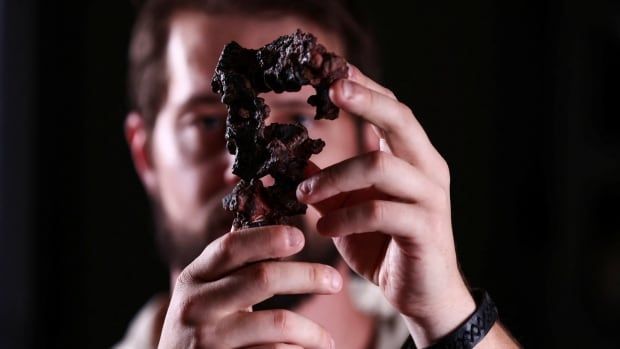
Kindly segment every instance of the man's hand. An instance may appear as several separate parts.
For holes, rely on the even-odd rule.
[[[475,304],[459,272],[452,233],[449,190],[450,178],[448,166],[432,144],[408,107],[397,100],[392,92],[369,79],[354,67],[350,67],[349,78],[337,81],[330,90],[330,97],[337,106],[372,123],[380,140],[380,150],[353,158],[331,166],[313,175],[299,185],[297,195],[300,201],[311,204],[323,214],[317,225],[319,233],[333,237],[336,247],[352,269],[380,287],[388,300],[404,315],[417,346],[425,346],[455,329],[475,310]]]
[[[304,235],[296,228],[281,226],[271,226],[230,232],[208,245],[199,257],[183,270],[176,282],[162,331],[159,348],[296,348],[334,349],[334,343],[330,334],[317,324],[290,311],[276,310],[252,312],[251,306],[277,294],[294,294],[307,293],[330,294],[340,290],[342,283],[341,275],[333,268],[319,264],[277,261],[273,259],[291,256],[300,251],[304,244]]]

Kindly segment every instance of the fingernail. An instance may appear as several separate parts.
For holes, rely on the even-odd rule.
[[[342,93],[344,98],[349,99],[351,98],[353,94],[353,90],[355,87],[351,81],[347,80],[343,80],[342,85]]]
[[[338,290],[340,289],[342,281],[340,275],[337,273],[333,273],[332,276],[331,285],[333,289]]]
[[[312,180],[306,180],[302,182],[301,182],[298,187],[299,192],[304,196],[306,196],[310,194],[312,190]]]
[[[298,246],[302,241],[301,234],[300,235],[297,231],[291,230],[288,234],[288,238],[289,246],[292,247]]]

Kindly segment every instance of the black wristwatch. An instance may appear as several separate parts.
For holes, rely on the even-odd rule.
[[[488,293],[482,290],[473,290],[472,294],[477,306],[475,312],[455,330],[426,349],[471,349],[482,340],[492,327],[498,318],[497,308],[488,294]],[[410,335],[400,349],[417,349]]]

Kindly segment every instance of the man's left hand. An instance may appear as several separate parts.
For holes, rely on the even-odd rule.
[[[336,164],[314,174],[299,185],[297,195],[300,201],[313,205],[322,215],[316,226],[319,233],[333,237],[334,243],[349,266],[358,273],[380,287],[386,297],[395,308],[403,314],[417,346],[428,345],[455,329],[475,310],[475,304],[459,271],[452,233],[449,189],[450,177],[447,164],[431,143],[409,107],[398,101],[392,92],[363,75],[357,68],[351,66],[349,77],[335,82],[330,91],[330,98],[340,108],[371,123],[380,139],[380,150],[355,157]]]

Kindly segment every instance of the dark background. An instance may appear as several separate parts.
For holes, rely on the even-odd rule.
[[[356,2],[368,12],[377,29],[385,70],[385,83],[412,108],[451,167],[455,234],[462,267],[471,284],[488,289],[498,304],[503,321],[527,348],[619,348],[620,308],[620,97],[615,89],[620,79],[620,1],[527,0],[521,1],[362,1]],[[129,320],[150,296],[166,287],[166,272],[155,254],[148,203],[134,173],[123,138],[122,121],[127,109],[125,94],[126,53],[134,10],[129,1],[0,1],[0,348],[107,348],[121,337]]]

